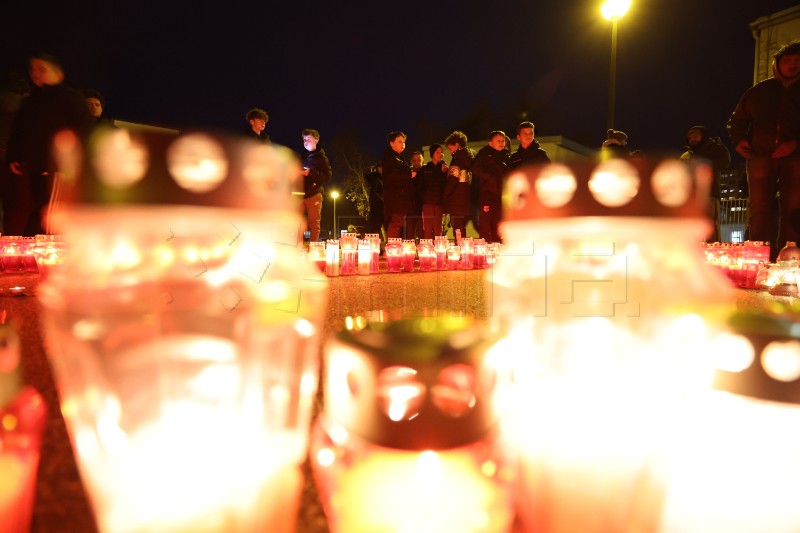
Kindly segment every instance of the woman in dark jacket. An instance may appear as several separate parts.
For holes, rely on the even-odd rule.
[[[445,139],[445,144],[450,151],[452,157],[448,174],[445,181],[442,204],[442,212],[450,216],[450,224],[453,229],[454,238],[457,234],[458,229],[461,237],[466,237],[466,225],[469,218],[471,207],[471,181],[472,177],[471,170],[474,158],[473,152],[466,147],[467,137],[463,132],[455,131]]]

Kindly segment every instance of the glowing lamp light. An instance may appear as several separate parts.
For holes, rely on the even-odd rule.
[[[318,371],[319,330],[326,300],[325,277],[298,252],[296,228],[302,225],[298,202],[291,196],[298,163],[281,149],[270,146],[258,172],[244,172],[242,141],[202,134],[177,137],[150,132],[138,139],[153,163],[142,178],[124,189],[117,180],[110,184],[100,176],[103,141],[89,146],[80,178],[65,191],[69,201],[58,215],[70,252],[59,269],[53,269],[39,287],[48,356],[52,364],[73,449],[101,532],[292,532],[302,485],[301,464],[304,458]]]
[[[626,14],[631,5],[631,0],[606,0],[601,7],[601,15],[608,20],[613,21],[617,20]]]
[[[708,229],[700,168],[683,164],[677,171],[672,161],[611,160],[597,164],[557,165],[528,169],[509,177],[504,195],[505,211],[500,230],[505,240],[503,253],[496,258],[491,276],[493,303],[490,324],[503,338],[491,355],[505,371],[500,397],[509,441],[517,443],[520,462],[516,491],[518,512],[523,532],[555,533],[659,532],[665,495],[671,442],[691,407],[686,397],[708,384],[708,355],[728,309],[730,288],[724,278],[703,264],[696,246]]]
[[[377,531],[440,533],[506,533],[514,520],[509,491],[512,474],[496,441],[497,418],[493,400],[496,389],[496,370],[485,356],[489,343],[484,331],[467,320],[399,320],[388,324],[366,323],[361,329],[341,332],[325,351],[326,377],[324,413],[313,430],[311,457],[312,469],[332,533],[371,533]]]

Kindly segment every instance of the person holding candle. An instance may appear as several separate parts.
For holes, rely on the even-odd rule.
[[[505,150],[505,133],[496,129],[489,134],[488,145],[482,148],[476,156],[473,166],[473,173],[479,181],[479,202],[480,208],[479,231],[481,237],[487,242],[500,242],[498,227],[502,212],[501,195],[504,178],[508,170],[508,156]]]
[[[381,161],[382,166],[384,187],[384,206],[385,216],[388,222],[387,238],[403,238],[409,229],[406,227],[407,217],[413,211],[414,188],[411,168],[406,161],[402,158],[402,154],[406,147],[407,136],[402,131],[393,131],[387,135],[388,146]]]
[[[439,144],[433,143],[429,149],[431,160],[418,171],[416,179],[422,205],[422,213],[423,235],[425,239],[432,239],[441,231],[442,211],[442,198],[445,179],[449,168],[444,162],[444,148]]]
[[[450,218],[450,223],[455,237],[459,232],[461,237],[466,236],[466,227],[470,212],[471,204],[471,186],[472,176],[471,169],[475,154],[466,146],[468,141],[467,137],[462,131],[453,131],[444,142],[451,154],[451,163],[445,181],[443,193],[442,208],[443,213],[448,214]]]
[[[321,135],[315,129],[304,129],[301,134],[303,140],[304,150],[301,156],[303,168],[302,173],[304,177],[304,199],[303,203],[310,235],[309,242],[315,242],[319,240],[322,203],[324,189],[323,185],[332,178],[332,168],[323,148],[317,146]]]

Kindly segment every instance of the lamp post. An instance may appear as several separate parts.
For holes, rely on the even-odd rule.
[[[336,200],[339,196],[339,192],[334,190],[335,191],[331,191],[330,195],[333,200],[333,217],[334,219],[333,224],[334,234],[334,238],[338,238],[337,226],[336,211]]]
[[[619,19],[625,15],[631,4],[631,0],[606,0],[601,8],[601,12],[604,17],[612,22],[611,56],[610,71],[609,94],[608,119],[608,129],[613,129],[614,123],[615,91],[616,63],[617,33],[617,24]]]

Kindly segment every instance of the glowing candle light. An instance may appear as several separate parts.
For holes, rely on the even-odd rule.
[[[418,248],[419,265],[420,271],[427,272],[433,271],[436,266],[436,253],[432,239],[421,239]]]
[[[398,238],[389,238],[385,247],[385,251],[387,262],[387,271],[391,273],[397,273],[402,272],[403,252],[403,246],[402,239]]]
[[[415,242],[413,239],[407,240],[402,240],[403,252],[403,272],[413,272],[415,268],[416,248]]]
[[[488,344],[479,327],[467,321],[398,321],[386,327],[339,334],[326,353],[327,375],[325,413],[315,428],[311,455],[312,467],[332,533],[413,533],[507,533],[513,521],[509,490],[511,472],[505,464],[492,430],[497,421],[493,407],[493,368],[487,364],[483,355]]]
[[[339,275],[339,266],[340,262],[339,253],[339,240],[335,239],[329,239],[326,244],[326,275],[330,277],[335,277]]]
[[[371,272],[371,266],[373,258],[372,245],[369,239],[358,240],[358,275],[369,275]]]
[[[434,244],[436,255],[436,270],[447,270],[447,250],[449,245],[447,237],[443,236],[435,236],[434,240]]]

